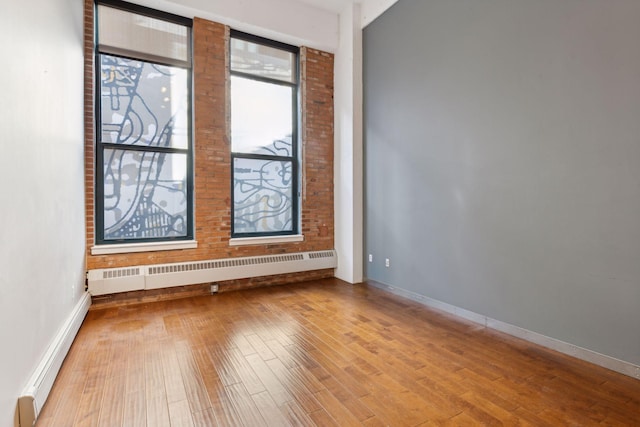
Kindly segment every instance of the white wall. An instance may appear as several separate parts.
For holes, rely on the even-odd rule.
[[[330,2],[297,0],[241,0],[221,1],[199,0],[132,0],[135,3],[188,17],[197,16],[228,25],[235,29],[244,31],[290,44],[311,47],[333,53],[338,49],[341,37],[353,35],[351,31],[345,34],[339,23],[338,16],[346,12],[348,18],[354,5],[359,10],[357,27],[364,28],[398,0],[347,0]]]
[[[230,26],[234,29],[273,39],[282,42],[300,46],[306,46],[331,52],[335,51],[338,41],[338,15],[295,0],[244,0],[222,1],[198,0],[134,0],[133,2],[142,5],[188,17],[198,17],[207,19]]]
[[[334,168],[334,198],[335,246],[338,256],[338,266],[335,276],[350,283],[357,283],[363,280],[362,250],[363,246],[362,208],[363,204],[362,164],[362,51],[361,8],[359,4],[349,4],[340,15],[340,41],[335,55],[334,102],[335,113]]]
[[[365,27],[372,22],[394,4],[399,0],[361,0],[361,28]]]
[[[366,253],[372,253],[375,261],[367,266],[367,277],[640,366],[640,62],[640,2],[633,0],[566,0],[400,1],[364,30],[366,215]],[[383,260],[390,257],[392,266],[385,268]]]
[[[74,0],[33,0],[29,2],[4,1],[0,18],[0,53],[3,59],[0,75],[1,102],[0,107],[0,201],[0,334],[0,425],[10,425],[18,396],[55,334],[81,297],[84,285],[83,115],[82,1]],[[198,16],[227,24],[236,29],[290,43],[335,52],[339,49],[340,32],[338,14],[290,0],[207,1],[203,0],[139,0],[139,4],[187,16]],[[348,83],[359,77],[359,69],[351,69],[350,51],[359,49],[359,40],[345,39],[347,51],[337,52],[347,61],[340,69],[336,78],[343,79],[345,95],[352,102],[357,99]],[[358,233],[349,235],[347,243],[351,249],[345,257],[351,272],[361,269]],[[363,20],[372,20],[394,1],[367,0],[363,4]],[[355,202],[347,200],[343,213],[349,221],[359,222],[356,187]],[[360,131],[357,127],[336,136],[336,143],[350,151],[351,138]],[[350,165],[343,166],[352,181],[358,179],[357,162],[355,171]],[[358,24],[351,22],[344,37],[360,37],[358,32],[351,32]],[[342,119],[352,126],[359,121],[348,115]],[[355,115],[361,106],[355,106]]]
[[[44,352],[82,295],[84,283],[83,112],[82,2],[75,0],[34,0],[27,2],[3,2],[0,18],[0,95],[0,348],[0,426],[12,425],[17,399]]]

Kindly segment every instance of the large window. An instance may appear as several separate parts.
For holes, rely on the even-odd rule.
[[[232,202],[233,237],[242,237],[297,234],[299,225],[298,198],[298,105],[298,48],[238,32],[232,32],[230,53],[231,89]]]
[[[193,238],[192,210],[191,75],[191,20],[118,1],[103,1],[96,6],[96,225],[96,239],[98,244],[185,240]]]

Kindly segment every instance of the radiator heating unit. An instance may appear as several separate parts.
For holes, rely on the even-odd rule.
[[[141,266],[88,270],[88,290],[92,296],[139,290],[164,288],[264,276],[333,268],[337,268],[337,256],[335,250],[320,251],[246,257]]]

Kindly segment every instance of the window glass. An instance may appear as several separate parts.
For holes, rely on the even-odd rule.
[[[99,30],[98,42],[102,49],[109,48],[123,49],[140,53],[144,55],[151,55],[181,61],[189,61],[189,28],[183,25],[135,13],[131,11],[123,10],[103,5],[98,5],[97,13]]]
[[[234,158],[234,228],[236,233],[256,233],[293,231],[292,178],[292,161]]]
[[[289,82],[296,83],[296,54],[292,52],[263,44],[260,44],[245,40],[234,38],[231,41],[231,70],[253,75]]]
[[[104,208],[104,240],[117,239],[131,239],[186,236],[187,232],[186,220],[187,210],[187,154],[149,152],[145,151],[106,149],[103,156]]]
[[[231,119],[232,151],[246,153],[271,153],[275,155],[291,156],[291,142],[293,130],[293,87],[285,86],[232,76],[231,81]]]
[[[188,70],[176,67],[172,67],[108,55],[101,55],[101,124],[102,142],[122,144],[182,148],[188,148]]]

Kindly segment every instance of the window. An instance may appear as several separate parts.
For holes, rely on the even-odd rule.
[[[96,12],[96,231],[96,244],[149,242],[193,239],[192,200],[191,49],[191,20],[118,1],[106,1],[97,3]]]
[[[231,32],[230,62],[232,190],[232,237],[291,235],[299,233],[298,142],[298,81],[298,48],[238,32]]]

